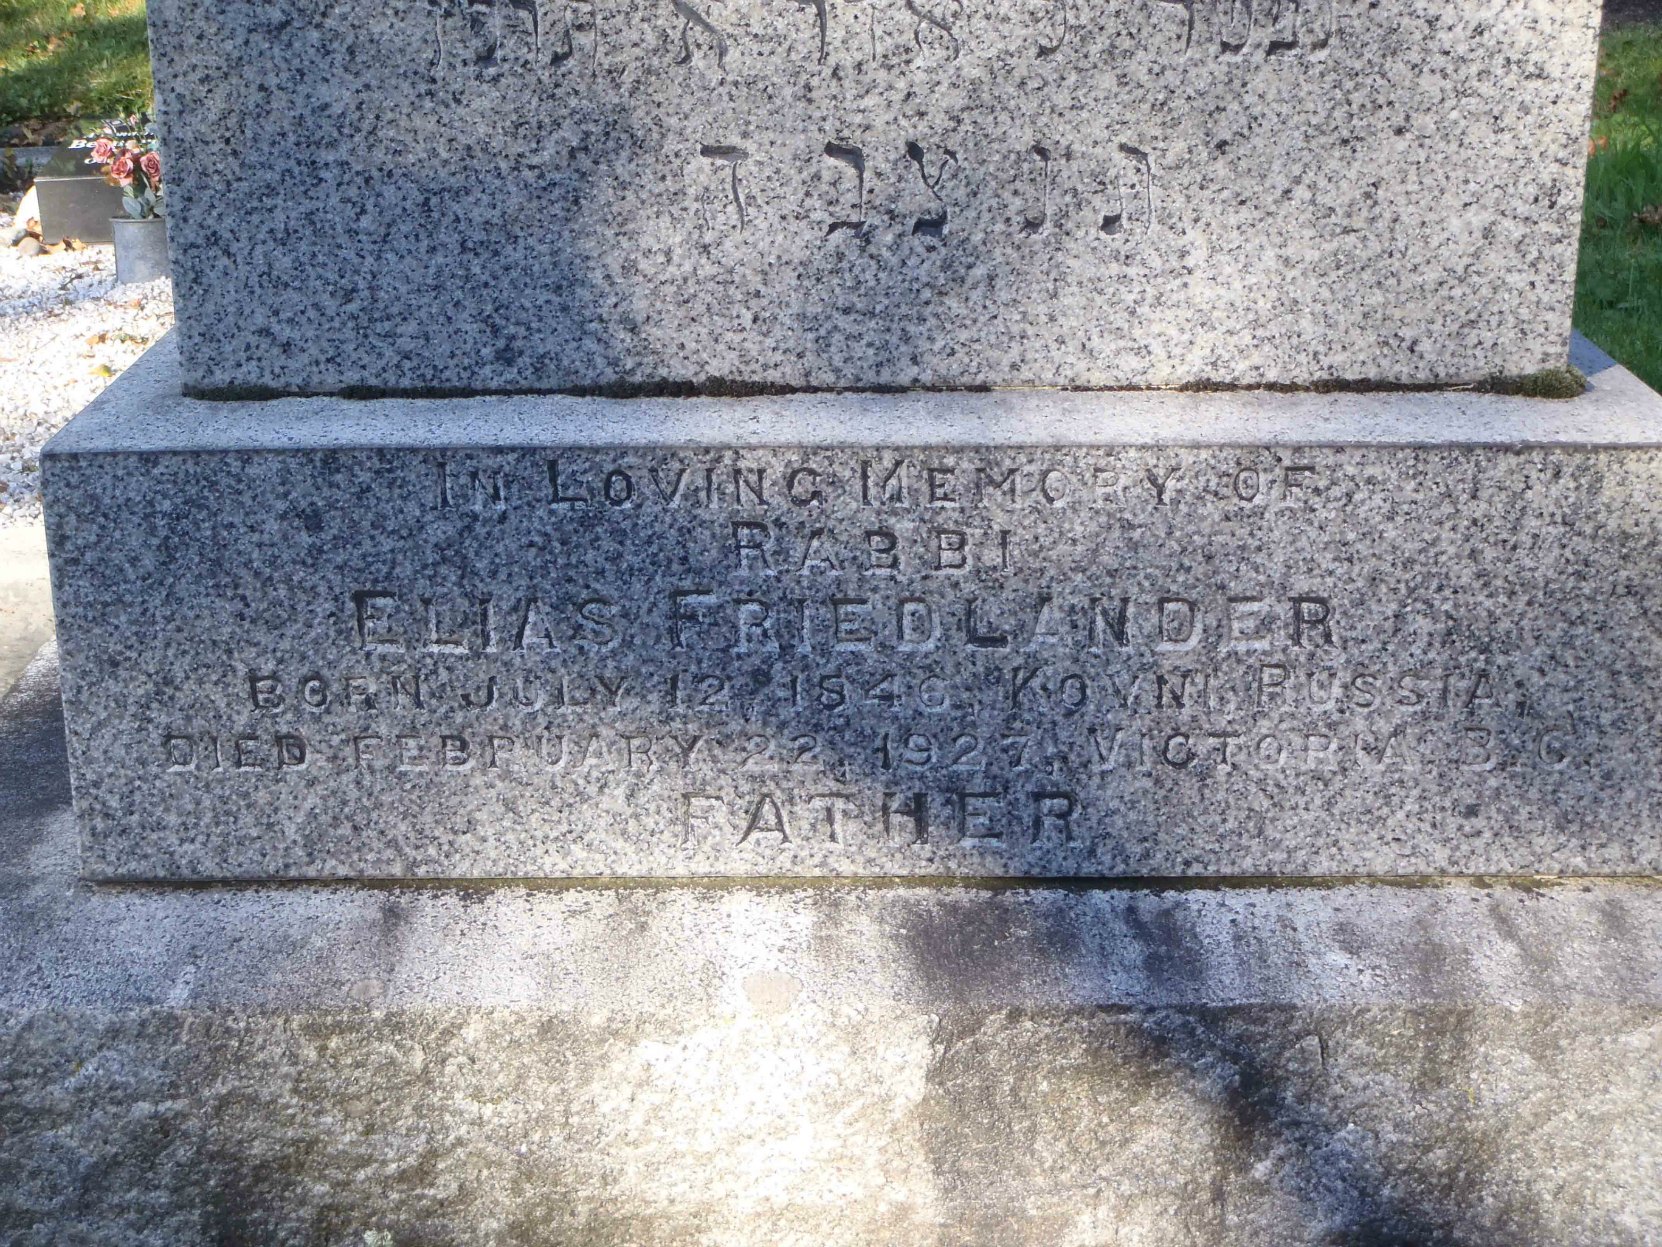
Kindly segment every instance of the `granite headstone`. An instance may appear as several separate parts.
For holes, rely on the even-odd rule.
[[[918,2],[331,5],[160,0],[152,8],[179,286],[179,339],[55,442],[45,460],[85,873],[102,878],[655,875],[1146,875],[1636,871],[1656,867],[1662,774],[1639,750],[1656,682],[1644,624],[1647,452],[1590,449],[1565,432],[1579,420],[1630,446],[1655,441],[1645,397],[1594,394],[1561,407],[1491,395],[865,394],[647,399],[646,390],[1378,380],[1438,383],[1564,364],[1597,4],[1499,0],[1159,0],[990,6]],[[421,398],[223,401],[290,391],[411,392]],[[459,397],[457,391],[571,388],[614,396]],[[325,138],[272,161],[296,116]],[[1345,412],[1369,426],[1357,446],[1331,429]]]
[[[168,156],[183,385],[196,394],[731,390],[749,387],[1171,386],[1196,383],[1460,382],[1561,364],[1567,345],[1598,0],[829,0],[400,0],[378,5],[311,0],[156,0],[149,9]]]
[[[0,1239],[44,1243],[974,1244],[978,1247],[1245,1247],[1355,1243],[1655,1244],[1662,1149],[1662,891],[1628,875],[1662,870],[1660,398],[1582,343],[1586,390],[1558,403],[1461,387],[1389,392],[803,392],[799,388],[1462,380],[1564,365],[1596,0],[653,0],[151,1],[181,323],[42,455],[63,670],[44,654],[0,710]],[[1571,880],[1257,878],[1548,873]]]

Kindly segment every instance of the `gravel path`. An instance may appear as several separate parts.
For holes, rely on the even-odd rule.
[[[39,520],[39,452],[45,441],[173,325],[171,285],[166,279],[140,286],[115,287],[113,252],[108,246],[27,258],[10,247],[0,246],[0,528]],[[10,232],[12,216],[0,213],[0,236]]]

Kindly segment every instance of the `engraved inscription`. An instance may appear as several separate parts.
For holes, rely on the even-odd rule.
[[[1154,163],[1148,151],[1125,142],[1118,145],[1104,167],[1101,200],[1106,210],[1089,220],[1077,212],[1062,214],[1057,211],[1056,149],[1047,143],[1037,143],[1009,159],[1021,169],[1012,180],[1020,185],[1024,178],[1036,183],[1026,194],[1029,203],[1017,207],[1019,232],[1029,236],[1066,230],[1095,230],[1106,235],[1147,236],[1155,227]],[[876,216],[900,215],[902,207],[912,208],[901,219],[903,231],[914,236],[943,238],[954,213],[946,191],[957,189],[961,164],[957,148],[927,146],[910,139],[904,145],[904,159],[915,177],[912,195],[901,202],[875,205]],[[826,228],[827,237],[844,232],[864,237],[874,228],[874,206],[867,203],[871,173],[866,144],[835,139],[826,142],[819,155],[848,169],[854,185],[837,196],[848,208],[838,207]],[[702,143],[698,155],[727,166],[722,193],[717,197],[707,187],[699,196],[701,220],[710,229],[722,215],[731,218],[735,232],[743,230],[752,218],[741,184],[739,166],[753,158],[750,148],[724,143]]]
[[[1037,55],[1042,59],[1051,57],[1060,52],[1072,33],[1072,19],[1070,5],[1070,0],[1054,0],[1046,21],[1049,30],[1038,38]]]
[[[1197,0],[1152,0],[1155,5],[1161,7],[1174,7],[1182,14],[1181,36],[1176,45],[1184,54],[1188,54],[1194,47],[1196,30],[1196,8]]]
[[[1049,218],[1051,182],[1051,150],[1042,144],[1034,144],[1029,153],[1039,162],[1039,185],[1037,207],[1024,215],[1020,231],[1025,235],[1032,236],[1042,232]]]
[[[1051,449],[1006,451],[523,451],[434,454],[410,482],[464,557],[366,574],[308,612],[333,622],[333,640],[312,656],[240,663],[231,686],[205,671],[222,720],[170,717],[156,726],[154,772],[169,783],[280,785],[293,775],[367,794],[395,782],[443,811],[486,792],[518,809],[572,811],[571,833],[760,870],[802,851],[833,869],[839,853],[881,851],[892,869],[1076,870],[1126,860],[1128,838],[1231,817],[1272,828],[1283,795],[1343,806],[1355,789],[1442,794],[1458,818],[1540,778],[1595,763],[1586,723],[1543,686],[1562,680],[1549,662],[1427,622],[1465,610],[1461,601],[1412,600],[1328,555],[1346,517],[1405,505],[1401,481],[1376,471],[1361,480],[1342,452]],[[1420,505],[1453,517],[1489,485],[1453,465],[1412,474]],[[585,550],[623,548],[644,531],[678,552],[646,579]],[[957,853],[1004,853],[974,867]],[[1145,803],[1161,793],[1158,824]]]
[[[496,0],[460,0],[472,63],[480,67],[493,67],[498,64],[502,32],[500,17],[501,9]]]
[[[1208,52],[1224,60],[1249,55],[1275,58],[1319,54],[1329,46],[1338,28],[1334,0],[1150,0],[1176,33],[1168,45],[1187,56]]]
[[[915,218],[911,228],[911,234],[937,238],[944,236],[950,215],[946,201],[940,191],[941,184],[958,162],[957,154],[950,149],[943,148],[936,160],[935,173],[931,178],[928,167],[928,156],[923,146],[914,141],[908,141],[905,149],[908,160],[914,165],[925,188],[938,206],[938,211]]]
[[[438,75],[462,69],[532,71],[555,69],[575,59],[595,72],[599,58],[599,18],[595,0],[427,0],[427,10],[432,20],[434,51],[431,66]]]
[[[678,66],[691,65],[694,61],[696,48],[701,44],[708,45],[718,71],[724,69],[729,47],[727,36],[690,0],[671,0],[673,12],[680,20],[679,35],[679,52],[673,61]]]
[[[817,37],[817,63],[824,64],[828,54],[828,23],[827,0],[792,0],[799,8],[811,10],[815,18]]]
[[[904,0],[905,11],[914,19],[912,38],[922,61],[934,57],[949,63],[958,60],[964,48],[957,34],[957,27],[963,20],[966,12],[963,0],[933,0],[927,5],[915,0]]]
[[[1130,233],[1147,234],[1153,226],[1153,171],[1148,152],[1123,142],[1118,149],[1123,160],[1111,191],[1108,211],[1102,217],[1100,229],[1103,234],[1112,236]]]
[[[764,237],[763,248],[785,247],[806,214],[828,236],[850,236],[893,244],[906,237],[989,241],[1005,229],[1063,250],[1104,237],[1142,240],[1155,233],[1155,153],[1137,133],[1097,133],[1082,121],[1072,133],[1052,129],[993,145],[979,141],[972,118],[966,128],[918,132],[897,118],[866,115],[866,127],[780,135],[763,122],[743,136],[711,117],[709,91],[751,90],[750,76],[771,57],[825,69],[828,82],[880,65],[905,70],[919,99],[938,97],[971,53],[1018,51],[1040,76],[1024,89],[1046,90],[1044,65],[1067,66],[1083,47],[1100,56],[1103,39],[1135,38],[1148,56],[1161,56],[1167,8],[1182,19],[1181,42],[1287,57],[1325,48],[1335,32],[1332,0],[1151,0],[1106,15],[1087,13],[1073,0],[1034,0],[1019,12],[973,14],[961,0],[853,0],[841,8],[825,0],[789,0],[799,22],[781,22],[713,0],[670,0],[647,16],[653,33],[644,44],[661,50],[661,65],[688,94],[674,125],[683,130],[671,149],[717,164],[717,178],[693,174],[686,220],[713,233]],[[432,65],[441,76],[479,70],[481,82],[534,90],[538,70],[548,70],[548,87],[574,91],[602,84],[601,7],[593,0],[425,0],[435,42]],[[602,123],[592,111],[607,92],[562,102],[558,113],[579,131]],[[574,133],[543,159],[592,161],[600,133]],[[642,68],[615,52],[607,56],[604,86],[623,89]],[[814,168],[826,160],[843,168],[835,180]],[[633,207],[614,202],[614,215],[628,219]],[[828,213],[810,206],[829,198],[837,205]],[[1101,258],[1126,254],[1092,247]],[[628,33],[613,17],[614,35]]]
[[[862,236],[867,229],[866,206],[866,164],[863,150],[856,145],[833,142],[826,143],[824,151],[826,157],[848,167],[855,174],[855,217],[835,220],[827,227],[828,236],[844,230]]]
[[[736,217],[736,228],[740,233],[745,229],[747,221],[746,209],[739,178],[740,166],[751,157],[749,151],[742,147],[729,144],[702,144],[699,150],[700,157],[724,164],[727,168],[728,195]],[[707,199],[705,202],[705,227],[710,225]]]
[[[1321,54],[1339,31],[1338,0],[1130,0],[1103,13],[1080,7],[1079,0],[1036,0],[1017,11],[996,9],[974,15],[975,42],[1022,43],[1038,63],[1084,55],[1090,32],[1122,21],[1136,31],[1142,51],[1153,56],[1284,59]],[[722,11],[723,0],[667,0],[659,20],[671,67],[686,67],[703,60],[722,73],[736,45],[748,55],[785,55],[810,67],[879,63],[880,43],[909,49],[908,60],[915,68],[943,70],[960,63],[971,43],[972,15],[964,0],[850,0],[834,7],[830,0],[788,0],[804,21],[784,38],[770,38],[742,13]],[[597,63],[599,9],[594,0],[423,0],[434,48],[429,67],[436,73],[505,67],[527,70],[558,67],[578,56],[578,46],[587,39],[590,64]]]
[[[1266,54],[1272,56],[1287,56],[1301,51],[1318,52],[1327,48],[1334,34],[1336,21],[1333,0],[1271,0],[1266,26]]]
[[[599,18],[596,0],[553,0],[558,15],[553,24],[553,31],[549,38],[548,64],[555,67],[571,62],[585,66],[591,74],[598,72],[600,45]]]

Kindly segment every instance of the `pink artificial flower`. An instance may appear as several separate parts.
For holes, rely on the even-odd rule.
[[[161,163],[158,155],[154,152],[148,152],[141,157],[138,163],[141,170],[152,186],[160,185],[161,175]]]
[[[101,164],[109,163],[114,157],[114,145],[108,138],[99,138],[92,147],[91,158],[94,162]]]
[[[122,186],[130,186],[133,181],[134,162],[130,155],[123,154],[112,162],[108,173]]]

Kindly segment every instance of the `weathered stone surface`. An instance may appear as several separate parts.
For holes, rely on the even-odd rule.
[[[52,664],[41,661],[0,710],[0,1240],[21,1245],[393,1244],[742,1244],[1238,1247],[1347,1243],[1650,1244],[1662,1223],[1662,891],[1643,883],[1169,889],[677,886],[673,888],[91,887],[79,884]]]
[[[1610,367],[1586,397],[1562,405],[1474,396],[922,395],[647,403],[547,398],[218,405],[167,397],[176,377],[164,351],[149,358],[47,449],[48,518],[85,871],[91,878],[688,875],[1302,875],[1655,872],[1662,864],[1662,774],[1650,739],[1662,677],[1652,621],[1662,400]],[[1342,419],[1369,432],[1348,444],[1303,435]],[[883,428],[886,444],[850,448],[850,428]]]
[[[1593,0],[892,0],[733,4],[710,0],[400,0],[395,4],[158,0],[149,8],[166,145],[185,384],[199,391],[457,388],[472,391],[723,382],[790,386],[1139,385],[1356,379],[1441,383],[1562,363],[1568,331],[1598,4]]]
[[[1204,1247],[1326,1247],[1335,1242],[1645,1247],[1662,1224],[1662,1110],[1655,1087],[1662,1018],[1652,1009],[1391,1008],[1006,1011],[928,1018],[889,1009],[858,1016],[767,1017],[742,1006],[737,1013],[681,1016],[552,1013],[545,1008],[285,1014],[199,1010],[0,1017],[0,1061],[6,1068],[0,1231],[20,1247],[73,1243],[181,1247],[213,1243],[487,1245],[505,1247],[755,1244]]]

